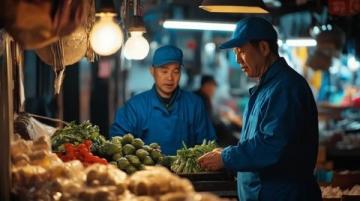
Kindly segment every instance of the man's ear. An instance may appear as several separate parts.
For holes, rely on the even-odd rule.
[[[150,67],[149,70],[149,71],[154,78],[154,71],[155,71],[154,67]]]
[[[260,51],[263,56],[265,56],[269,55],[271,51],[270,52],[270,47],[268,42],[264,41],[260,41],[259,46]]]

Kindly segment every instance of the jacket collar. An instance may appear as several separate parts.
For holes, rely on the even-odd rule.
[[[274,62],[274,63],[270,65],[268,69],[260,79],[260,81],[259,86],[263,85],[272,80],[284,66],[287,66],[287,64],[284,58],[280,57],[279,59]]]
[[[178,86],[177,88],[174,92],[169,103],[167,104],[162,101],[160,96],[157,91],[156,88],[155,84],[154,84],[151,90],[152,99],[152,103],[153,107],[167,110],[168,111],[172,110],[174,107],[174,105],[181,96],[182,91]]]
[[[269,82],[283,69],[283,66],[287,66],[287,64],[284,58],[282,57],[280,57],[280,58],[273,63],[274,64],[271,64],[267,70],[260,79],[259,84],[249,89],[249,91],[250,95],[254,94],[257,89]]]

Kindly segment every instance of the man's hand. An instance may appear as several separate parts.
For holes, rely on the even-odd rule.
[[[221,155],[222,151],[222,149],[217,148],[212,151],[206,154],[205,154],[198,159],[198,163],[200,167],[206,170],[215,171],[222,169],[224,166]]]

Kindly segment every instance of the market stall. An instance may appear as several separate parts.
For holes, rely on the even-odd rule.
[[[198,163],[198,158],[220,147],[214,141],[206,140],[188,147],[185,143],[172,155],[164,155],[164,149],[156,142],[149,143],[129,133],[111,138],[108,130],[118,107],[124,105],[127,99],[153,84],[147,68],[154,65],[146,56],[153,54],[158,47],[169,43],[178,44],[185,54],[181,56],[181,64],[187,89],[193,89],[199,75],[209,73],[215,75],[214,83],[221,91],[217,95],[218,113],[232,114],[240,119],[237,127],[229,123],[223,131],[229,131],[233,145],[239,139],[242,123],[241,114],[249,98],[248,89],[255,82],[245,77],[234,55],[225,51],[219,52],[219,46],[230,34],[232,30],[210,21],[229,20],[230,27],[243,16],[232,15],[203,14],[192,0],[176,1],[107,0],[51,1],[21,1],[5,0],[0,10],[0,200],[6,201],[59,200],[80,201],[85,200],[126,201],[214,201],[225,199],[237,199],[237,173],[224,169],[214,172],[201,168]],[[359,14],[359,5],[353,1],[329,1],[330,14],[317,12],[292,14],[294,7],[309,8],[315,7],[315,1],[275,1],[267,1],[272,16],[265,16],[280,29],[278,44],[280,53],[296,71],[307,79],[314,93],[323,98],[318,105],[320,128],[320,145],[315,173],[321,188],[324,201],[344,201],[359,200],[360,129],[359,98],[360,91],[358,87],[360,63],[356,60],[357,48],[349,45],[347,61],[332,67],[332,59],[339,59],[347,40],[345,36],[351,35],[350,44],[358,45],[356,36],[359,16],[350,20],[350,15]],[[41,84],[49,88],[45,98],[40,92],[34,93],[35,104],[30,103],[28,109],[40,105],[47,109],[54,106],[47,116],[31,114],[24,109],[24,54],[31,55],[26,67],[29,71],[48,68],[42,75],[28,73],[28,83],[44,81],[34,87],[43,92]],[[353,29],[345,33],[329,22],[332,16],[337,23],[343,19],[329,15],[346,15]],[[185,27],[174,26],[174,19],[179,18],[187,22],[187,16],[206,18],[205,28],[193,22]],[[62,93],[65,70],[77,67],[76,78],[67,83],[69,94]],[[304,35],[291,33],[298,29],[311,30],[308,40],[291,39]],[[348,9],[351,2],[355,5],[349,12],[337,12],[337,5]],[[55,122],[50,126],[40,122],[40,118]],[[345,62],[348,67],[345,73],[339,70]],[[63,115],[73,109],[76,117]],[[103,34],[104,27],[109,28],[111,35]],[[345,91],[345,80],[352,83]],[[203,0],[202,7],[212,7]],[[79,97],[74,102],[70,97]],[[144,9],[148,15],[142,17]],[[341,94],[344,101],[338,101]],[[265,5],[261,0],[261,10]],[[218,137],[224,134],[218,131]]]
[[[165,156],[161,154],[161,147],[155,143],[147,145],[140,139],[128,134],[122,137],[114,137],[108,141],[100,135],[97,127],[92,125],[88,121],[78,125],[72,123],[50,134],[38,134],[27,140],[22,139],[20,135],[15,134],[14,139],[11,143],[11,173],[13,180],[11,187],[12,200],[110,200],[170,200],[174,199],[199,200],[221,200],[217,196],[209,194],[198,194],[194,192],[212,192],[224,197],[236,197],[234,177],[225,173],[214,173],[206,172],[199,167],[196,162],[196,157],[213,149],[216,145],[212,142],[204,143],[193,148],[184,148],[179,151],[179,156]],[[177,177],[170,169],[179,174]]]

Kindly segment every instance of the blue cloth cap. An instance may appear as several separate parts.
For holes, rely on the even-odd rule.
[[[257,17],[248,17],[241,20],[236,24],[236,28],[230,40],[220,45],[219,49],[224,49],[231,48],[240,47],[248,42],[252,40],[277,40],[277,33],[272,24],[263,18]]]
[[[155,67],[160,67],[166,64],[173,63],[177,63],[181,66],[183,63],[183,55],[182,50],[174,46],[170,45],[166,45],[157,49],[154,54],[153,59],[152,66]]]

